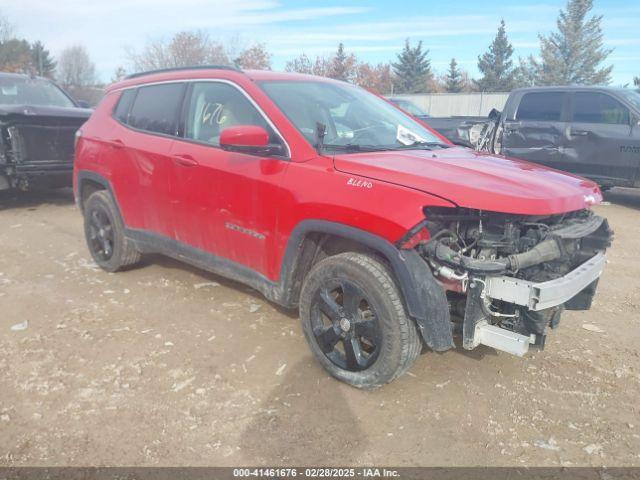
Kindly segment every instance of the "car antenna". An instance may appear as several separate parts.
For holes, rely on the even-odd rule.
[[[320,122],[316,122],[316,133],[317,139],[316,148],[318,149],[322,148],[326,134],[326,125]]]

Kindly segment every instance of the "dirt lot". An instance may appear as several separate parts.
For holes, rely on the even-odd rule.
[[[640,191],[614,190],[597,210],[608,217],[617,235],[593,310],[566,313],[560,328],[549,337],[546,350],[521,359],[483,347],[471,352],[424,353],[409,374],[378,391],[361,392],[330,379],[312,359],[294,313],[281,310],[247,288],[163,258],[150,258],[140,269],[109,275],[91,263],[83,240],[81,218],[68,192],[0,196],[0,465],[236,465],[240,464],[463,465],[640,465],[640,241]]]

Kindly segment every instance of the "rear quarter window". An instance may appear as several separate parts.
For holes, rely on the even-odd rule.
[[[176,135],[180,108],[185,86],[181,83],[153,85],[144,87],[139,87],[128,116],[127,124],[134,128],[150,132],[171,135]]]
[[[122,92],[122,93],[115,108],[112,116],[122,123],[127,124],[128,120],[129,112],[136,94],[136,89],[130,89]]]
[[[562,108],[566,94],[562,92],[533,92],[524,94],[519,105],[516,116],[516,120],[549,121],[561,121]]]

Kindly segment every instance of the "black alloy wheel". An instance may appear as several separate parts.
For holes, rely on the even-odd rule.
[[[97,207],[92,210],[88,220],[89,236],[89,245],[92,254],[101,260],[106,261],[110,260],[114,252],[114,229],[107,213],[104,209]]]
[[[317,293],[312,303],[311,320],[315,339],[322,351],[329,360],[342,369],[355,372],[367,369],[374,363],[379,353],[382,340],[382,335],[377,316],[362,289],[352,282],[347,280],[336,281],[331,279]]]

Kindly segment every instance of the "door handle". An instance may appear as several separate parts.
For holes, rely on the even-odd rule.
[[[516,122],[518,123],[508,123],[504,125],[504,131],[507,133],[516,133],[519,127],[521,127],[521,122]]]
[[[570,132],[572,136],[586,136],[590,133],[588,131],[580,130],[573,130]]]
[[[119,139],[112,139],[110,140],[105,140],[106,143],[111,146],[115,148],[124,148],[125,146],[123,141]]]
[[[182,154],[178,155],[175,155],[173,158],[174,162],[179,165],[186,167],[192,167],[197,166],[199,165],[197,161],[190,155],[186,154]]]

